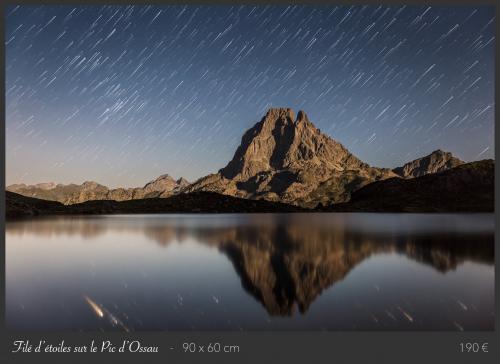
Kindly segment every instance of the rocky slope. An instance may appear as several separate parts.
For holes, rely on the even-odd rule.
[[[372,183],[356,191],[352,195],[351,200],[347,203],[334,204],[322,209],[326,211],[401,212],[494,212],[494,160],[483,160],[459,165],[451,169],[410,179],[394,178]]]
[[[262,120],[246,131],[231,161],[217,173],[202,178],[188,187],[186,191],[211,191],[239,197],[285,202],[307,207],[313,207],[320,203],[343,202],[348,200],[351,192],[371,182],[397,176],[394,172],[388,169],[372,167],[358,159],[341,144],[324,134],[314,126],[303,111],[299,111],[296,119],[293,111],[287,108],[269,109]]]
[[[455,157],[449,152],[445,152],[441,150],[437,150],[422,158],[417,159],[407,163],[400,167],[393,169],[393,172],[404,178],[410,178],[419,177],[428,174],[435,173],[450,169],[465,163],[459,159]]]
[[[60,202],[64,204],[73,204],[93,200],[107,200],[124,201],[128,200],[161,197],[168,197],[179,193],[185,189],[189,184],[187,180],[183,178],[175,180],[166,173],[142,187],[132,188],[121,188],[111,189],[92,181],[87,181],[80,185],[74,184],[67,185],[51,183],[44,183],[33,185],[18,184],[7,186],[7,191],[14,192],[28,197],[32,197],[47,200]]]

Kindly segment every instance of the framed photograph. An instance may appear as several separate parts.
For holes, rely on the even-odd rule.
[[[498,357],[495,297],[495,55],[496,8],[493,2],[462,4],[319,3],[315,4],[251,3],[47,3],[39,2],[4,3],[5,101],[5,322],[7,363],[67,362],[76,353],[87,362],[141,360],[147,363],[186,362],[272,362],[269,352],[279,352],[283,361],[321,363],[332,349],[342,363],[430,362],[432,351],[447,361],[494,362]]]

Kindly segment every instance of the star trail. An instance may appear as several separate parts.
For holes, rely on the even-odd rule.
[[[467,161],[494,157],[494,7],[370,6],[11,6],[6,9],[6,146],[7,183],[56,181],[64,183],[94,180],[109,186],[139,186],[163,173],[192,180],[222,168],[231,158],[244,131],[258,121],[268,107],[288,107],[305,110],[317,127],[343,144],[361,159],[375,166],[393,167],[441,148]]]

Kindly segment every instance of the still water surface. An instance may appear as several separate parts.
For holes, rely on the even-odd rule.
[[[417,330],[494,330],[494,216],[490,214],[310,214],[150,215],[128,215],[45,218],[7,222],[6,231],[6,299],[7,325],[14,329],[47,330]]]

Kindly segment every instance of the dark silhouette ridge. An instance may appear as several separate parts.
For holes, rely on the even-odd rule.
[[[372,183],[354,192],[349,202],[340,204],[333,204],[327,207],[318,207],[323,211],[349,211],[394,212],[494,212],[494,160],[484,160],[460,165],[451,169],[410,179],[393,178]]]
[[[65,205],[55,201],[48,201],[27,197],[7,191],[6,196],[6,218],[27,217],[41,215],[67,215],[90,214],[143,214],[166,213],[241,213],[264,212],[297,212],[306,210],[299,207],[280,203],[261,200],[250,200],[208,192],[199,192],[176,195],[166,198],[153,198],[123,201],[97,200],[84,202],[79,204]]]

